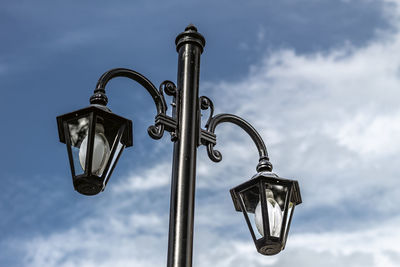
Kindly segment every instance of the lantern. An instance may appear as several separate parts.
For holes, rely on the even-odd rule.
[[[284,179],[271,172],[259,172],[250,180],[230,190],[236,211],[240,211],[243,213],[258,252],[264,255],[275,255],[285,248],[287,238],[293,213],[295,206],[302,203],[298,182],[293,180]]]
[[[60,142],[66,143],[74,187],[79,193],[86,195],[94,195],[103,191],[122,152],[125,147],[132,146],[132,122],[129,120],[114,114],[105,106],[93,104],[88,107],[57,117],[57,120]]]

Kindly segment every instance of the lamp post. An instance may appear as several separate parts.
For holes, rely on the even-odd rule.
[[[164,81],[158,90],[146,77],[132,70],[120,68],[109,70],[101,76],[91,98],[89,107],[57,117],[60,142],[66,143],[75,190],[85,195],[93,195],[103,191],[124,148],[132,145],[132,122],[111,112],[106,106],[108,101],[105,90],[107,83],[112,79],[118,77],[126,77],[139,83],[150,93],[156,106],[155,124],[148,128],[149,135],[155,139],[160,139],[165,131],[170,132],[174,146],[172,172],[168,252],[168,267],[187,267],[192,265],[194,210],[197,148],[202,145],[206,145],[209,158],[216,163],[222,160],[222,154],[214,148],[216,141],[215,129],[220,123],[229,122],[235,124],[247,132],[256,145],[260,156],[257,168],[257,174],[247,182],[231,189],[231,194],[236,210],[243,213],[258,252],[265,255],[273,255],[279,253],[285,246],[294,207],[302,202],[297,181],[282,179],[272,172],[272,165],[269,161],[266,146],[257,131],[246,121],[236,115],[228,114],[215,115],[212,101],[206,96],[199,97],[199,81],[200,59],[205,43],[205,39],[192,24],[176,37],[176,49],[178,53],[178,70],[177,87],[172,81]],[[166,107],[164,93],[173,97],[173,107],[172,116],[166,115]],[[204,130],[200,124],[201,110],[208,110],[210,114]],[[254,221],[248,217],[254,213]],[[259,236],[253,225],[257,228]]]

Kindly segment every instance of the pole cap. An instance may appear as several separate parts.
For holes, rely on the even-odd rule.
[[[203,49],[205,45],[205,38],[199,33],[198,33],[197,29],[193,24],[189,24],[185,29],[185,31],[181,33],[177,36],[175,41],[176,45],[176,49],[178,53],[180,48],[180,47],[185,44],[187,43],[191,43],[196,45],[200,47],[201,53],[203,52]]]

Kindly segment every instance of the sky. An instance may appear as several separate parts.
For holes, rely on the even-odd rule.
[[[152,99],[144,89],[127,79],[115,79],[107,85],[108,105],[116,114],[133,120],[134,146],[124,151],[104,193],[90,197],[81,195],[73,189],[66,148],[58,139],[56,116],[87,106],[98,78],[107,70],[118,67],[131,68],[145,75],[157,86],[164,80],[176,81],[177,57],[174,39],[191,22],[207,38],[200,69],[200,94],[213,99],[216,113],[232,113],[247,119],[264,138],[276,175],[299,181],[303,203],[296,208],[285,250],[275,256],[264,256],[257,253],[243,216],[234,210],[229,189],[251,178],[256,172],[258,153],[250,138],[234,125],[224,124],[217,127],[217,148],[224,156],[220,163],[210,162],[204,147],[198,149],[193,266],[235,266],[308,267],[312,266],[387,267],[398,266],[400,261],[399,201],[400,141],[400,0],[318,0],[180,1],[103,1],[0,1],[0,99],[1,127],[0,182],[0,266],[19,267],[161,266],[166,264],[167,252],[172,144],[168,135],[157,141],[147,136],[147,127],[153,123],[156,112]]]

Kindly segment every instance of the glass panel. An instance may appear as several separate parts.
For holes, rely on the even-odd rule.
[[[92,159],[91,170],[92,174],[99,176],[102,175],[107,164],[108,160],[110,156],[110,145],[105,135],[105,131],[104,127],[102,123],[96,123],[95,129],[95,133],[93,145],[93,154]],[[87,143],[82,143],[82,152],[86,151]],[[82,161],[85,162],[86,154],[82,156]]]
[[[119,141],[117,144],[117,146],[114,154],[111,160],[111,161],[110,165],[106,171],[107,172],[105,177],[107,178],[104,181],[105,185],[107,183],[115,166],[116,162],[117,161],[119,157],[122,152],[122,151],[125,147],[125,145],[124,145]]]
[[[87,143],[87,139],[89,127],[89,117],[88,116],[75,119],[68,122],[68,127],[71,145],[71,150],[73,159],[73,163],[75,171],[75,175],[79,175],[84,173],[85,162],[82,158],[82,152],[80,152],[80,149],[83,144]]]
[[[97,174],[100,176],[106,177],[105,183],[106,183],[112,172],[117,160],[122,151],[125,146],[121,143],[121,139],[124,133],[125,125],[114,121],[110,119],[104,119],[98,116],[96,127],[96,135],[103,140],[102,143],[104,144],[101,150],[99,149],[100,154],[96,156],[100,158],[102,155],[101,167]],[[93,159],[93,163],[95,162],[96,158],[95,156]],[[98,158],[96,162],[101,162]],[[96,143],[96,138],[94,142]],[[94,148],[96,149],[96,144]]]
[[[281,185],[271,184],[265,184],[265,188],[264,190],[266,202],[266,210],[268,213],[268,223],[270,231],[270,236],[276,237],[280,237],[281,231],[283,224],[284,215],[286,198],[288,193],[287,187]],[[261,207],[258,208],[261,210]],[[257,209],[256,212],[257,214]]]
[[[295,206],[293,202],[289,202],[288,209],[288,213],[287,218],[285,223],[284,236],[283,243],[283,247],[285,247],[286,242],[288,235],[290,224],[292,216],[294,209]]]
[[[261,210],[259,207],[261,207],[261,203],[259,191],[259,186],[258,184],[240,193],[240,196],[243,203],[248,214],[249,223],[255,238],[258,240],[264,236],[263,227],[263,218]]]

